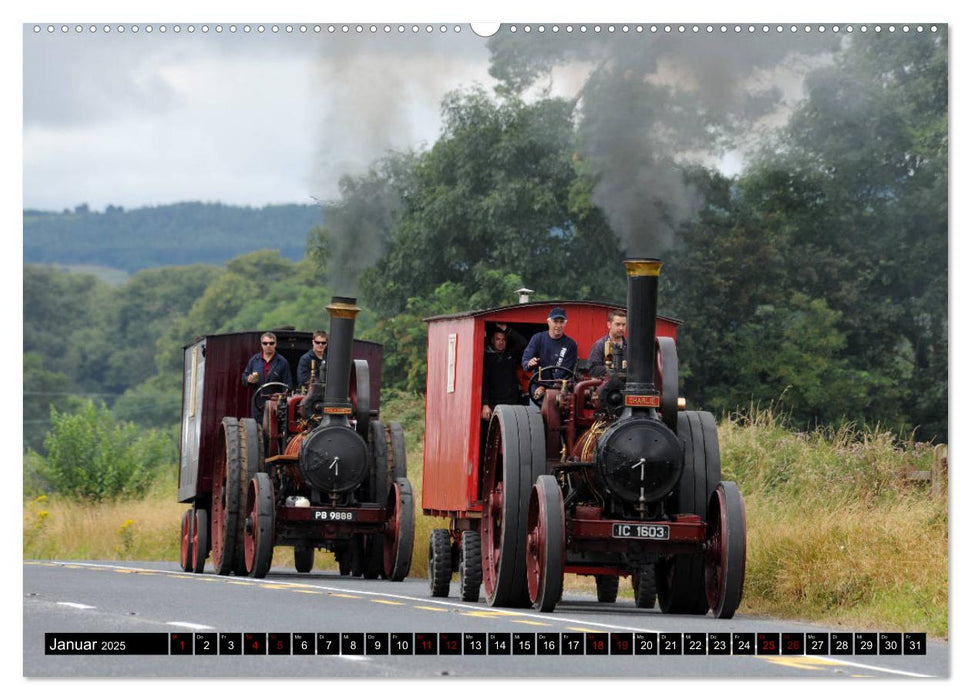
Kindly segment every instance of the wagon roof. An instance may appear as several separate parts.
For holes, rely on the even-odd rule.
[[[197,336],[191,341],[183,346],[183,350],[195,344],[204,339],[211,338],[228,338],[236,336],[249,336],[269,332],[275,333],[275,335],[293,338],[302,338],[309,339],[312,335],[314,331],[306,331],[296,330],[292,328],[270,328],[272,329],[255,330],[257,329],[206,334]],[[374,341],[362,340],[355,338],[355,343],[364,343],[375,346],[382,347],[382,344]]]
[[[575,307],[582,306],[605,310],[626,308],[624,304],[620,304],[594,301],[560,300],[553,299],[514,304],[505,306],[486,309],[473,310],[451,314],[438,315],[422,318],[426,322],[491,315],[509,310],[562,307]],[[681,325],[681,320],[659,314],[657,316],[677,325]]]

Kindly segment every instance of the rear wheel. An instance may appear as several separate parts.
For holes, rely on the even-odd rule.
[[[212,560],[215,571],[220,575],[228,575],[236,564],[235,555],[239,532],[241,528],[241,511],[245,506],[244,483],[241,477],[242,473],[240,460],[239,425],[235,417],[224,417],[220,429],[220,441],[217,451],[213,471],[212,514]]]
[[[478,532],[473,530],[464,530],[462,534],[459,568],[459,577],[460,599],[465,602],[476,602],[479,598],[482,576],[481,540]]]
[[[697,515],[706,519],[709,499],[721,480],[720,455],[715,418],[708,412],[686,411],[678,414],[678,437],[684,446],[684,468],[671,507],[672,512]],[[700,554],[678,554],[658,559],[656,570],[657,599],[662,612],[676,614],[707,614],[708,604],[705,589],[704,556]]]
[[[532,489],[528,506],[527,527],[526,577],[529,595],[533,607],[541,612],[551,612],[562,596],[565,551],[565,517],[561,490],[555,478],[550,475],[541,475]]]
[[[605,603],[612,603],[616,602],[619,588],[619,577],[611,575],[595,575],[598,602]]]
[[[430,592],[432,597],[448,597],[452,569],[450,532],[445,529],[433,529],[430,535],[428,550],[428,572]]]
[[[537,478],[546,472],[546,440],[543,419],[535,407],[498,405],[489,426],[484,461],[482,492],[485,503],[480,532],[481,536],[483,581],[487,602],[492,606],[529,607],[530,601],[526,578],[526,557],[527,513],[530,495]]]

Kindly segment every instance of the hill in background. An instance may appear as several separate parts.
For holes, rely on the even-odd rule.
[[[23,255],[25,264],[51,264],[74,268],[78,266],[94,266],[120,269],[130,274],[144,268],[202,263],[220,265],[244,253],[268,248],[280,250],[281,256],[296,261],[304,257],[308,232],[323,221],[322,209],[317,205],[270,205],[260,208],[233,206],[216,203],[187,202],[127,210],[109,205],[104,212],[91,211],[85,204],[61,213],[25,210],[23,214]]]

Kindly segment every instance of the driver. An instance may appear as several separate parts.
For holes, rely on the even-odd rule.
[[[272,382],[278,382],[286,385],[287,389],[292,387],[292,376],[289,364],[282,356],[276,353],[277,338],[273,332],[266,332],[261,335],[261,351],[251,357],[242,375],[243,386],[252,385],[260,386]],[[254,407],[254,417],[259,424],[262,420],[262,410],[265,399],[261,400],[258,398]]]
[[[543,379],[559,379],[569,377],[567,370],[572,370],[577,360],[577,343],[565,333],[567,318],[564,308],[556,307],[551,310],[547,320],[548,331],[537,333],[531,338],[523,354],[522,365],[525,371],[536,371],[541,368],[551,367],[556,368],[551,372],[544,373]],[[534,390],[533,398],[538,401],[545,393],[545,387],[540,385]]]

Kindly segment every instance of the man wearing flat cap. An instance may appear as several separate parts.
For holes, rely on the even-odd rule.
[[[547,322],[549,331],[536,333],[530,340],[523,354],[522,363],[524,370],[534,372],[541,368],[552,367],[557,368],[543,376],[543,380],[565,378],[569,376],[565,370],[572,370],[577,360],[577,343],[565,333],[567,318],[564,308],[556,307],[551,310]],[[545,388],[539,385],[533,398],[539,399],[545,392]]]

